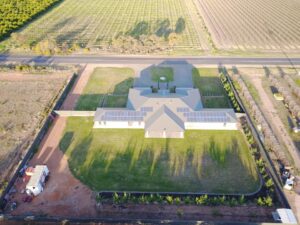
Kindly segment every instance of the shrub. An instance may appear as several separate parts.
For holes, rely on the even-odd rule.
[[[188,196],[184,198],[184,203],[187,204],[192,204],[193,200],[189,197],[191,196]]]
[[[203,195],[195,198],[195,203],[198,205],[204,205],[208,204],[208,200],[209,200],[207,195]]]
[[[168,204],[173,204],[173,197],[168,195],[167,197],[166,195],[166,200]]]
[[[143,204],[148,203],[147,198],[143,195],[141,195],[138,199],[139,203]]]
[[[262,198],[260,196],[256,201],[257,205],[260,206],[264,206],[264,202]]]
[[[269,178],[265,183],[265,185],[268,189],[272,187],[274,184],[271,178]]]
[[[240,205],[242,205],[246,203],[245,196],[243,195],[241,196],[240,197],[238,201]]]
[[[237,206],[239,203],[236,198],[232,197],[229,201],[229,206],[232,207]]]
[[[268,196],[264,198],[264,202],[265,206],[271,207],[273,205],[273,201],[271,197],[269,196]]]
[[[178,205],[182,202],[181,201],[180,197],[176,197],[174,200],[176,205]]]
[[[97,203],[99,203],[103,201],[104,199],[104,198],[101,194],[97,194],[95,199]]]
[[[155,197],[155,201],[159,202],[157,203],[162,203],[163,201],[163,196],[162,196],[158,194],[156,194]]]
[[[115,204],[119,204],[120,202],[120,198],[118,194],[118,193],[115,192],[113,195],[113,203]]]

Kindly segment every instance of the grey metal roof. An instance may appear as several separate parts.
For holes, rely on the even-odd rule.
[[[148,131],[163,131],[161,130],[170,131],[184,131],[184,121],[183,121],[174,113],[166,106],[163,106],[158,110],[146,121],[145,128]]]
[[[141,121],[145,122],[145,129],[151,131],[160,131],[164,130],[175,131],[183,131],[185,127],[183,123],[187,122],[192,123],[192,122],[199,123],[212,123],[210,122],[223,123],[236,122],[236,117],[233,109],[202,109],[201,97],[198,89],[186,88],[179,88],[177,94],[152,94],[150,88],[138,88],[136,89],[130,89],[128,100],[127,108],[98,108],[95,115],[95,121]]]

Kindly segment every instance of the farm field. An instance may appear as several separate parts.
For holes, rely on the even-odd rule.
[[[207,192],[230,193],[247,193],[255,191],[259,186],[259,181],[254,162],[252,158],[245,139],[240,131],[186,131],[184,139],[144,139],[144,130],[110,129],[93,129],[93,118],[69,118],[60,144],[60,148],[68,158],[69,168],[77,178],[93,190],[132,191],[152,191]]]
[[[79,98],[75,108],[78,110],[96,110],[97,107],[125,107],[127,102],[127,97],[129,89],[133,84],[134,80],[134,71],[130,68],[119,68],[99,67],[94,70],[90,77],[88,82]]]
[[[276,0],[255,0],[251,1],[239,0],[227,0],[229,1],[215,0],[206,1],[200,0],[196,0],[201,14],[203,17],[207,27],[212,36],[214,42],[218,49],[234,51],[255,52],[265,51],[274,52],[300,52],[300,31],[299,26],[300,16],[299,12],[300,8],[300,2],[296,0],[288,0],[284,1]]]
[[[1,148],[0,153],[0,162],[1,176],[4,172],[8,172],[8,168],[18,162],[22,153],[23,148],[27,148],[29,143],[33,140],[33,136],[39,129],[41,121],[47,116],[48,109],[53,103],[69,76],[65,73],[55,75],[53,74],[34,75],[26,74],[5,73],[1,72],[0,77],[0,144]],[[18,160],[15,163],[14,160]]]
[[[226,93],[223,87],[223,85],[220,79],[219,73],[217,68],[203,68],[199,69],[197,68],[193,68],[192,74],[193,78],[193,82],[195,86],[199,89],[204,107],[207,108],[231,108],[231,106]]]
[[[44,11],[51,6],[60,1],[61,0],[46,0],[34,1],[30,0],[30,1],[7,0],[6,0],[2,0],[0,6],[0,39],[1,39],[6,36],[12,31],[21,26],[25,23],[33,19],[35,16]]]
[[[281,72],[285,73],[289,71],[289,68],[271,67],[267,67],[263,68],[238,68],[238,72],[242,77],[248,87],[250,92],[254,98],[258,106],[263,113],[263,115],[270,125],[273,131],[282,147],[281,148],[285,155],[288,161],[293,165],[294,161],[289,149],[293,146],[287,143],[295,142],[294,144],[299,146],[299,134],[294,134],[292,131],[292,127],[294,122],[283,101],[277,101],[274,97],[273,93],[274,89],[267,77],[267,74],[272,74],[269,76],[273,76],[280,77]],[[282,80],[282,84],[286,81]],[[250,109],[247,110],[251,111]]]
[[[27,45],[34,45],[46,39],[53,40],[60,46],[65,45],[73,46],[77,45],[84,48],[94,49],[99,48],[112,49],[107,46],[111,44],[121,45],[123,40],[112,40],[121,35],[128,35],[132,37],[130,46],[137,44],[136,40],[144,39],[140,35],[153,36],[149,41],[155,42],[155,37],[161,38],[158,45],[163,49],[169,46],[163,39],[168,37],[170,33],[175,32],[179,37],[172,39],[170,45],[179,51],[192,51],[209,50],[209,44],[207,40],[207,35],[199,18],[191,18],[197,16],[197,11],[192,0],[153,0],[149,1],[133,0],[114,1],[108,0],[88,0],[84,1],[70,0],[66,0],[42,17],[30,24],[19,33],[20,39],[26,39]],[[13,40],[9,43],[13,45],[15,40]],[[172,42],[176,39],[176,43]]]

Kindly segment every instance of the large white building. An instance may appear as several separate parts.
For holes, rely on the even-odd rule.
[[[203,108],[200,94],[198,89],[190,88],[176,88],[176,93],[171,93],[167,90],[161,90],[157,93],[152,93],[152,88],[132,88],[129,92],[128,100],[126,108],[98,108],[95,115],[94,122],[94,128],[118,128],[145,129],[145,137],[152,138],[184,138],[184,130],[237,130],[237,119],[233,109],[207,109]]]

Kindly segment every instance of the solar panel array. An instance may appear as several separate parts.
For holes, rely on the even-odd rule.
[[[214,112],[212,111],[208,112],[202,111],[198,111],[200,112],[190,112],[184,113],[184,115],[187,119],[188,122],[223,122],[221,123],[229,122],[229,119],[225,112]]]
[[[106,112],[105,112],[101,119],[104,121],[143,121],[143,119],[146,114],[146,112],[134,111],[108,111]]]
[[[189,108],[185,107],[178,107],[177,110],[177,112],[189,112],[190,111]]]
[[[153,112],[153,107],[141,107],[141,112]]]

